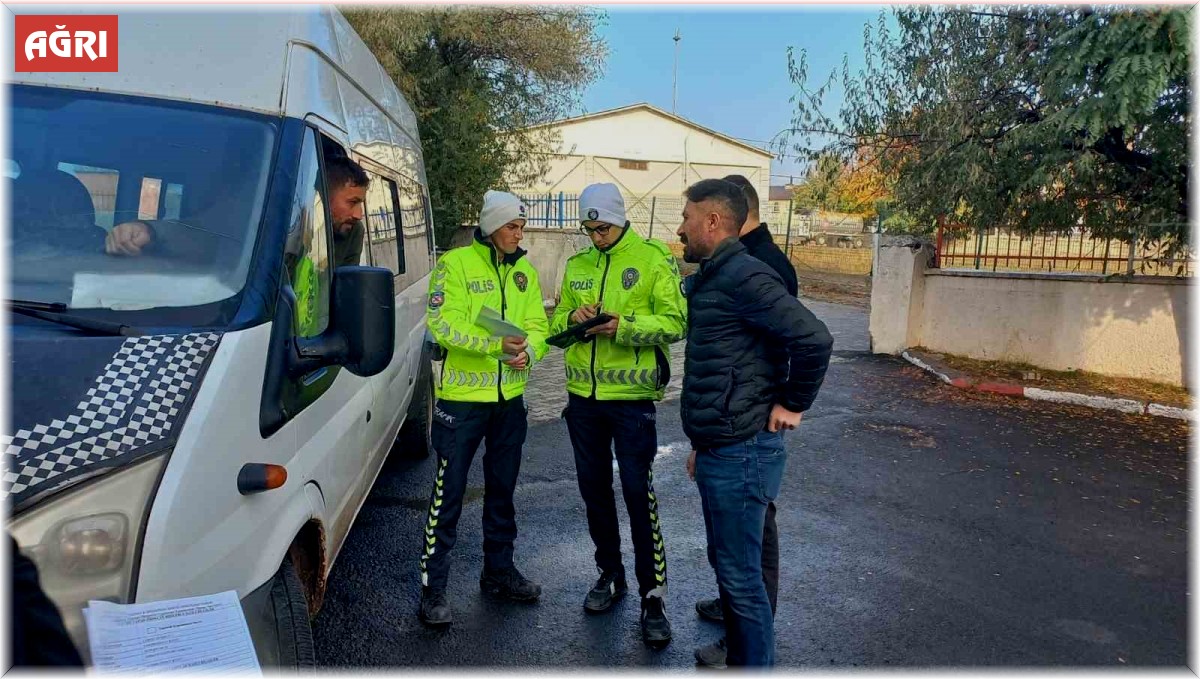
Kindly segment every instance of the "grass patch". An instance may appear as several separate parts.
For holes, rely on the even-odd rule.
[[[931,351],[918,346],[917,350],[930,354],[950,368],[966,373],[978,379],[1013,382],[1029,387],[1051,390],[1129,398],[1183,408],[1192,408],[1191,395],[1182,387],[1141,379],[1109,376],[1083,371],[1057,371],[1017,362],[981,360]]]

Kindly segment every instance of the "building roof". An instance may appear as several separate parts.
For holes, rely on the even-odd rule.
[[[784,201],[792,199],[793,195],[791,187],[784,185],[773,185],[769,187],[769,196],[768,200],[772,201],[777,200]]]
[[[774,157],[773,153],[741,141],[722,133],[703,126],[685,118],[665,111],[645,102],[558,120],[533,126],[533,128],[556,126],[628,113],[639,109],[646,110],[676,122],[719,138],[738,147],[754,152],[766,157]]]

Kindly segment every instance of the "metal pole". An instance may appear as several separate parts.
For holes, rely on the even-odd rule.
[[[564,194],[560,191],[558,198],[558,225],[560,229],[563,227],[564,221]]]
[[[793,207],[794,199],[789,199],[788,215],[785,239],[785,251],[790,261],[791,258],[790,243],[792,223]]]
[[[648,238],[653,238],[653,230],[654,218],[656,206],[656,196],[652,196],[652,203],[650,213],[648,234]]]
[[[943,255],[944,217],[939,216],[937,222],[936,241],[934,255],[934,268],[941,268]]]
[[[871,265],[872,277],[878,259],[882,230],[881,226],[882,218],[881,213],[877,213],[876,220],[876,224]]]
[[[681,39],[681,35],[678,28],[673,39],[675,43],[675,52],[673,72],[672,110],[672,114],[676,114],[677,88],[677,73],[679,57],[679,43]]]
[[[1135,230],[1131,236],[1130,246],[1128,258],[1127,272],[1131,277],[1134,273],[1134,259],[1137,240],[1137,235]]]

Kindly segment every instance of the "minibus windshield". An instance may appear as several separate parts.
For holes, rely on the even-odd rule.
[[[262,213],[280,119],[219,108],[151,99],[45,87],[13,86],[10,90],[12,133],[3,168],[10,198],[11,297],[73,310],[96,309],[139,312],[143,322],[153,322],[154,310],[179,312],[179,308],[209,305],[234,298],[246,283]]]

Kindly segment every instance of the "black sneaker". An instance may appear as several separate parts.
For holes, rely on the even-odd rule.
[[[697,612],[700,617],[706,620],[719,623],[723,622],[723,610],[719,598],[701,600],[697,602],[695,607]]]
[[[697,648],[694,654],[698,665],[702,667],[716,669],[727,669],[726,661],[727,653],[726,641],[723,636],[719,641],[709,645]]]
[[[591,613],[600,613],[609,610],[615,602],[625,595],[627,587],[624,571],[613,571],[608,573],[603,573],[586,596],[584,604],[585,610]]]
[[[420,621],[425,624],[434,627],[444,627],[450,625],[452,621],[451,610],[446,600],[445,589],[432,590],[427,587],[423,587],[418,614]]]
[[[662,598],[657,596],[642,597],[641,612],[641,623],[643,640],[648,645],[657,650],[665,647],[670,642],[672,634],[670,624],[665,614],[665,604]]]
[[[532,602],[537,600],[541,593],[541,586],[529,581],[519,572],[515,566],[511,566],[505,569],[490,572],[486,570],[481,574],[480,585],[481,589],[484,593],[498,598],[521,602]]]

